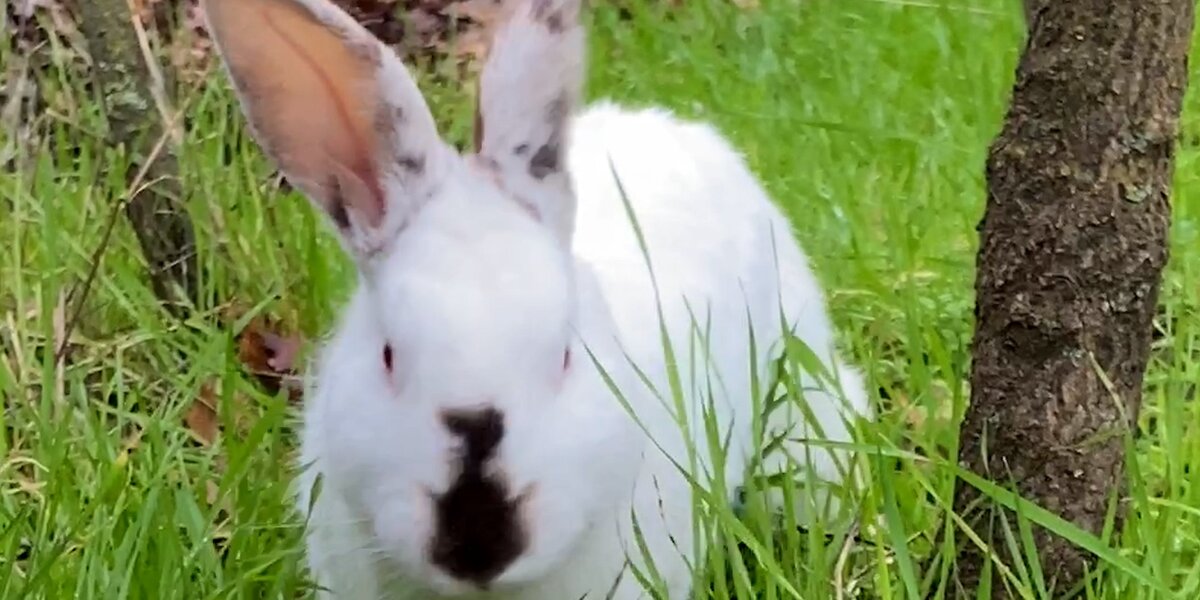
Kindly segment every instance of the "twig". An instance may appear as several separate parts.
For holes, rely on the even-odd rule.
[[[858,537],[859,525],[859,521],[856,519],[848,532],[848,534],[844,540],[835,564],[834,580],[836,600],[843,600],[845,593],[844,574],[846,566],[848,562],[850,551]]]
[[[70,291],[65,302],[75,304],[71,317],[66,324],[63,337],[55,353],[55,363],[63,360],[71,335],[77,323],[87,297],[98,274],[100,264],[109,245],[118,220],[125,206],[139,193],[144,179],[149,169],[161,154],[169,136],[168,129],[164,128],[155,145],[141,166],[128,188],[128,194],[115,204],[107,222],[105,231],[99,244],[92,255],[89,271],[84,280]],[[80,297],[74,298],[78,291]]]

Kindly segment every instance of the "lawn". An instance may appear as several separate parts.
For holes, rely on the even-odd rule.
[[[633,8],[625,21],[610,7],[591,13],[591,96],[670,106],[682,114],[711,120],[742,149],[777,201],[786,208],[826,290],[845,348],[870,377],[880,419],[861,431],[873,484],[862,493],[858,540],[828,540],[818,531],[777,533],[764,522],[720,522],[722,541],[704,573],[717,598],[851,598],[955,597],[945,558],[969,537],[939,538],[953,489],[957,426],[966,401],[977,225],[985,197],[982,165],[1003,116],[1023,33],[1017,0],[762,0],[760,9],[744,10],[725,0],[688,0],[686,9]],[[108,243],[85,303],[76,302],[125,185],[120,158],[100,141],[99,109],[67,69],[42,73],[54,101],[40,121],[49,134],[25,170],[0,176],[0,392],[0,595],[4,598],[294,598],[310,594],[299,543],[302,524],[289,505],[296,427],[295,406],[283,395],[268,395],[243,373],[236,356],[235,331],[217,329],[200,318],[182,325],[163,312],[150,289],[135,238],[122,220]],[[1200,414],[1192,401],[1200,363],[1192,358],[1200,341],[1200,178],[1195,93],[1189,93],[1177,168],[1171,248],[1138,439],[1131,441],[1129,519],[1123,532],[1097,541],[1110,549],[1086,595],[1097,598],[1200,598],[1200,487],[1191,482],[1200,466]],[[299,195],[276,191],[269,166],[249,139],[224,77],[214,71],[207,84],[177,99],[189,118],[179,161],[210,292],[298,327],[312,340],[327,331],[354,275],[331,234]],[[455,140],[470,136],[472,92],[436,68],[423,78],[437,118]],[[211,389],[227,426],[215,444],[203,444],[183,421],[202,389]],[[1009,564],[1013,587],[1024,597],[1041,598],[1038,569]],[[53,360],[67,321],[75,321],[68,364]]]

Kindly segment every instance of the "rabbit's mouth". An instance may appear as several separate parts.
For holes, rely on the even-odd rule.
[[[451,486],[443,493],[430,493],[434,519],[434,530],[427,550],[430,563],[450,577],[485,589],[525,551],[529,542],[523,516],[524,506],[535,488],[531,486],[516,496],[511,495],[503,471],[496,466],[494,456],[505,432],[503,415],[497,409],[489,408],[448,412],[442,415],[443,424],[462,444],[455,466],[458,474]]]
[[[429,550],[431,564],[454,579],[468,583],[485,590],[526,551],[529,542],[522,517],[523,508],[533,491],[532,487],[516,497],[510,497],[505,483],[474,473],[465,473],[448,491],[434,499],[437,524]]]

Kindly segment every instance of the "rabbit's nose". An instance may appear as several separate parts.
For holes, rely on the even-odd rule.
[[[492,407],[480,410],[448,412],[442,415],[444,427],[463,442],[462,452],[455,458],[457,477],[445,493],[433,495],[435,526],[434,536],[429,547],[431,563],[452,577],[484,588],[518,558],[527,546],[528,541],[521,515],[522,497],[512,498],[498,468],[488,466],[504,434],[503,415]]]

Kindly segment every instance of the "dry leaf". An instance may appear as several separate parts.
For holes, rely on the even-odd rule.
[[[220,428],[217,406],[218,399],[213,387],[210,383],[206,383],[201,386],[200,392],[192,403],[184,417],[187,428],[204,446],[211,446],[216,440]]]
[[[205,495],[206,501],[209,506],[213,506],[217,504],[220,499],[220,490],[218,484],[210,479],[205,481]]]
[[[926,408],[917,404],[912,402],[906,394],[898,393],[894,398],[894,402],[905,422],[909,424],[913,429],[918,430],[924,429],[928,419],[928,412]]]
[[[284,389],[288,391],[289,399],[294,402],[300,399],[302,387],[297,364],[303,345],[303,338],[295,334],[282,334],[277,332],[279,326],[263,317],[256,317],[246,326],[238,340],[238,349],[239,359],[250,374],[252,374],[268,393],[275,394]]]

